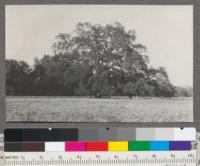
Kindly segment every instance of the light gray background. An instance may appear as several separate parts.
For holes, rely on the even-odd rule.
[[[3,132],[4,128],[64,128],[71,127],[75,128],[82,127],[196,127],[199,132],[200,130],[200,0],[106,0],[47,0],[0,0],[0,132]],[[194,6],[194,66],[194,74],[193,72],[194,83],[193,88],[194,86],[194,123],[185,123],[187,122],[179,123],[166,122],[164,123],[146,123],[142,122],[142,123],[135,122],[131,123],[66,123],[28,123],[30,122],[24,123],[7,123],[5,120],[5,60],[5,5],[21,5],[19,4],[33,5],[33,4],[37,5],[41,4],[116,4],[114,5],[120,4],[124,4],[131,5],[135,4],[148,5],[189,5],[193,4]],[[178,68],[178,62],[177,65]]]

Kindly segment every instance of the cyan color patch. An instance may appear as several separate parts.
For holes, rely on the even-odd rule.
[[[169,151],[169,141],[151,141],[150,144],[150,150],[153,151]]]

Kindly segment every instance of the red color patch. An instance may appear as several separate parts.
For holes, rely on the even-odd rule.
[[[86,151],[108,151],[108,143],[106,142],[86,142]]]

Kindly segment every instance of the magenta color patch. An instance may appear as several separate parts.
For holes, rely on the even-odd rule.
[[[65,151],[86,151],[86,146],[85,142],[65,142]]]

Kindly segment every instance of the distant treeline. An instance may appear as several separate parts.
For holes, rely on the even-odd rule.
[[[191,87],[175,87],[176,92],[175,96],[180,97],[178,96],[185,97],[192,97],[193,95],[193,88]]]
[[[26,62],[9,59],[6,60],[6,91],[7,95],[22,96],[93,96],[97,97],[126,96],[132,97],[133,96],[171,97],[182,96],[187,97],[192,96],[192,88],[183,88],[173,86],[168,77],[167,72],[164,67],[159,67],[158,69],[148,66],[149,58],[146,52],[146,47],[136,42],[135,30],[126,31],[124,27],[119,22],[112,25],[100,26],[102,25],[93,25],[89,23],[78,23],[75,30],[72,34],[59,34],[56,38],[56,40],[53,45],[54,55],[45,55],[40,59],[35,59],[34,67],[30,67]]]

